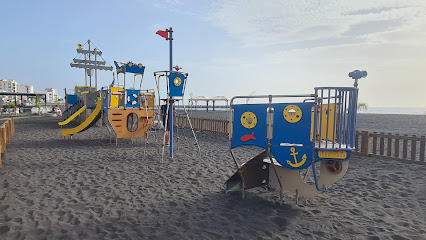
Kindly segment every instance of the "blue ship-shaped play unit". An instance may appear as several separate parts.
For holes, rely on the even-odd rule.
[[[325,190],[344,176],[347,170],[351,152],[355,147],[356,121],[358,90],[358,79],[366,76],[367,72],[355,70],[348,75],[355,80],[354,87],[316,87],[314,94],[306,95],[275,95],[253,96],[238,96],[231,99],[230,128],[229,142],[231,154],[238,171],[225,183],[226,191],[241,190],[244,199],[244,191],[255,187],[268,186],[280,190],[280,202],[283,197],[283,191],[294,193],[297,201],[298,197],[311,198]],[[245,146],[256,146],[265,150],[244,164],[239,164],[233,149]],[[252,104],[236,104],[238,99],[256,98],[266,103]],[[318,173],[317,165],[320,165]]]

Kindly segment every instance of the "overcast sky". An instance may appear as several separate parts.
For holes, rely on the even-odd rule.
[[[230,97],[237,95],[248,95],[254,91],[258,94],[311,94],[315,86],[351,86],[354,82],[346,74],[355,69],[368,71],[368,77],[360,80],[360,102],[366,102],[372,107],[415,107],[426,108],[425,94],[426,86],[422,70],[426,68],[426,0],[331,0],[327,1],[313,0],[233,0],[195,0],[191,1],[179,0],[134,0],[130,1],[2,1],[0,11],[2,30],[0,37],[0,78],[16,80],[20,83],[31,84],[38,90],[46,88],[57,88],[62,96],[64,88],[73,89],[75,85],[84,85],[84,70],[71,68],[69,64],[76,55],[77,44],[86,42],[89,38],[103,53],[103,58],[112,66],[114,61],[141,63],[146,66],[144,88],[155,88],[153,71],[168,70],[168,42],[154,33],[172,26],[174,30],[174,65],[178,64],[189,74],[187,94],[210,96],[222,95]],[[99,86],[107,86],[112,80],[112,72],[104,72],[98,76]]]

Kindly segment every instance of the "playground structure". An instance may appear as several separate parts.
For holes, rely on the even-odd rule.
[[[329,188],[344,176],[348,169],[350,154],[355,147],[356,119],[358,92],[358,79],[367,76],[367,72],[355,70],[348,75],[355,80],[354,87],[317,87],[314,94],[306,95],[274,95],[252,96],[235,96],[231,101],[229,138],[230,152],[237,169],[236,173],[229,178],[225,184],[226,192],[237,190],[241,190],[244,199],[244,191],[256,187],[267,186],[280,190],[280,202],[282,201],[284,190],[295,194],[297,203],[299,197],[310,198]],[[256,146],[265,150],[244,164],[239,164],[233,149],[244,146]],[[262,100],[267,99],[267,103],[251,104],[233,104],[239,99],[256,99]],[[291,99],[291,101],[283,103],[282,99]],[[317,168],[319,163],[319,173]]]
[[[155,33],[159,35],[169,41],[169,71],[160,71],[154,72],[154,76],[156,83],[158,95],[159,103],[160,108],[161,102],[161,98],[165,101],[166,108],[164,112],[160,114],[159,108],[156,116],[164,117],[164,127],[163,140],[161,145],[162,147],[162,156],[161,160],[163,162],[166,139],[167,134],[170,142],[170,158],[173,158],[174,154],[174,133],[173,128],[175,125],[173,124],[174,108],[174,102],[181,100],[184,102],[184,97],[188,73],[178,71],[182,68],[177,65],[173,67],[172,47],[173,37],[173,31],[172,26],[164,31],[160,30]],[[184,113],[187,117],[187,120],[189,125],[197,147],[200,153],[200,148],[196,137],[187,111],[184,106]],[[160,94],[161,78],[165,76],[166,82],[166,98],[163,99]],[[177,130],[177,134],[179,128],[176,124]],[[158,120],[155,122],[160,122],[158,117]],[[177,137],[178,143],[179,141],[179,137]],[[175,71],[172,71],[174,67]],[[186,135],[184,139],[187,139]],[[165,116],[161,115],[164,114]]]
[[[165,127],[163,135],[161,147],[162,147],[162,161],[163,161],[166,142],[166,129],[170,129],[170,156],[173,157],[173,127],[176,126],[177,140],[177,145],[179,149],[179,142],[180,138],[179,133],[179,123],[174,125],[173,122],[173,115],[174,113],[173,104],[178,101],[182,101],[184,104],[184,98],[186,85],[187,81],[188,73],[184,72],[179,72],[180,67],[176,66],[175,69],[178,71],[160,71],[154,72],[154,77],[156,82],[158,98],[158,106],[161,106],[161,100],[165,100],[165,106],[166,110],[164,114],[158,107],[157,110],[157,121],[160,122],[160,117],[166,120],[162,123]],[[186,108],[183,103],[184,115],[185,115],[193,137],[195,142],[193,144],[197,146],[198,152],[200,152],[200,148],[190,119]],[[162,77],[164,77],[166,84],[166,98],[161,98],[160,90],[161,82]],[[181,128],[183,132],[184,140],[187,140],[187,136],[185,134],[185,129]]]
[[[117,78],[117,83],[114,85],[115,79],[113,82],[108,88],[101,90],[103,120],[108,128],[110,135],[110,142],[112,133],[113,131],[115,133],[116,145],[117,143],[117,139],[130,138],[136,138],[147,137],[147,132],[154,118],[155,104],[155,94],[153,90],[141,90],[145,68],[142,64],[133,64],[132,62],[122,63],[120,67],[117,62],[114,62],[116,66]],[[134,79],[133,84],[130,88],[126,88],[126,73],[134,73]],[[141,76],[139,87],[138,91],[135,85],[137,76]],[[123,73],[123,85],[120,85],[119,78],[119,73]]]
[[[102,112],[102,103],[101,99],[98,99],[97,82],[97,70],[103,70],[110,71],[114,68],[111,66],[105,66],[106,62],[102,57],[102,53],[98,48],[91,49],[92,42],[89,40],[83,45],[78,43],[77,56],[73,59],[73,63],[69,64],[72,67],[85,69],[85,85],[81,86],[75,86],[74,94],[68,94],[65,90],[66,105],[66,109],[63,113],[63,121],[58,123],[62,127],[74,120],[81,124],[74,128],[62,130],[61,134],[64,138],[67,136],[71,136],[76,133],[84,131],[91,127],[100,119]],[[94,80],[95,85],[92,87],[92,76],[94,76]],[[82,49],[87,43],[88,49]],[[83,59],[76,58],[80,55]],[[99,61],[98,56],[103,59]]]

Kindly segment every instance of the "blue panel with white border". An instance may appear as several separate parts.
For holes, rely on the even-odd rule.
[[[267,118],[267,114],[268,104],[246,104],[244,105],[233,105],[233,136],[231,140],[231,148],[235,148],[241,146],[247,145],[256,146],[267,149],[267,139],[266,134]]]
[[[126,89],[126,108],[138,108],[140,107],[139,98],[139,90]]]
[[[180,73],[176,73],[172,72],[168,77],[169,85],[169,91],[170,89],[169,96],[172,97],[182,97],[183,95],[183,89],[186,79],[185,75]]]
[[[313,144],[310,138],[312,111],[314,103],[280,103],[278,104],[273,104],[274,112],[273,135],[271,151],[275,158],[280,164],[289,169],[296,170],[304,169],[310,166],[312,162],[313,148]]]

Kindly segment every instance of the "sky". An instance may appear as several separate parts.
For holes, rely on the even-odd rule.
[[[173,65],[181,66],[182,70],[189,73],[186,96],[228,96],[259,94],[312,94],[317,86],[352,86],[353,80],[348,77],[348,73],[356,69],[368,71],[368,77],[359,80],[359,101],[367,103],[371,107],[381,107],[426,108],[425,94],[426,82],[422,73],[426,66],[426,1],[422,0],[244,0],[193,0],[71,1],[0,1],[0,17],[2,28],[0,39],[0,79],[13,79],[19,83],[30,84],[37,90],[56,87],[62,97],[65,88],[71,90],[76,85],[84,85],[84,70],[70,67],[73,58],[77,56],[76,49],[78,43],[84,44],[89,38],[103,53],[102,57],[112,66],[114,61],[140,63],[146,66],[143,89],[155,89],[154,71],[169,70],[169,42],[154,33],[173,26]],[[112,71],[98,72],[98,86],[108,86],[112,80]]]

